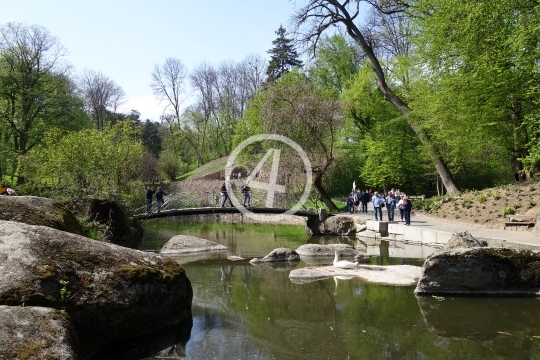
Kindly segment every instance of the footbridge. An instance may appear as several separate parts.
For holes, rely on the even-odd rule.
[[[145,205],[133,210],[132,213],[133,218],[140,220],[176,216],[182,216],[212,214],[235,214],[247,211],[257,214],[283,214],[295,205],[293,201],[284,196],[274,198],[274,206],[267,206],[266,199],[261,196],[252,196],[255,194],[250,194],[250,200],[246,207],[235,207],[228,200],[225,207],[221,207],[221,196],[220,192],[213,191],[211,192],[190,192],[170,194],[164,197],[163,205],[158,210],[157,201],[152,202],[149,206]],[[310,218],[319,216],[316,211],[302,210],[294,213],[294,215]],[[243,200],[243,194],[235,192],[235,196],[242,205]]]

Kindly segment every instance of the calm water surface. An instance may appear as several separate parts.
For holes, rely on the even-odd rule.
[[[261,257],[278,247],[296,248],[305,243],[349,243],[374,255],[372,263],[421,265],[423,260],[411,257],[434,252],[430,248],[376,241],[359,241],[354,238],[338,237],[307,238],[302,227],[219,224],[215,223],[196,224],[167,220],[145,222],[145,237],[140,249],[158,249],[174,235],[185,234],[205,238],[228,246],[228,251],[204,257],[176,257],[184,267],[193,287],[193,323],[191,328],[177,330],[174,347],[157,346],[143,357],[124,350],[124,358],[165,359],[445,359],[540,359],[540,300],[531,298],[450,298],[416,297],[413,293],[414,287],[400,287],[369,284],[357,279],[332,278],[304,284],[293,284],[288,277],[290,270],[309,265],[302,261],[293,265],[249,265],[248,260],[254,257]],[[242,256],[246,261],[228,261],[230,255]]]

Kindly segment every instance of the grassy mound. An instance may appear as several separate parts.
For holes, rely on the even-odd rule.
[[[540,182],[521,182],[509,185],[504,185],[479,191],[475,190],[451,196],[447,195],[435,197],[424,200],[417,200],[412,203],[416,210],[432,216],[453,220],[457,219],[461,222],[481,224],[493,228],[501,226],[511,216],[529,218],[534,221],[540,212]]]

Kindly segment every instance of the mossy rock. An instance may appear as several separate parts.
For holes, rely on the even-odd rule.
[[[77,359],[78,343],[69,315],[65,312],[49,308],[40,307],[0,306],[0,359],[56,359],[60,360]]]
[[[0,296],[0,305],[20,306],[40,306],[65,310],[70,316],[80,340],[81,357],[87,358],[111,343],[123,339],[145,335],[176,324],[191,317],[192,288],[183,268],[173,260],[157,254],[143,252],[90,239],[50,228],[0,220]]]
[[[87,222],[95,222],[99,224],[101,236],[100,240],[125,247],[136,248],[142,239],[143,233],[142,227],[137,221],[133,220],[119,204],[113,201],[91,198],[82,200],[71,206],[73,211]]]
[[[526,250],[518,250],[506,248],[486,247],[479,247],[470,249],[460,249],[436,253],[428,258],[424,264],[422,275],[415,290],[415,294],[428,295],[483,295],[506,296],[540,296],[540,254]]]
[[[16,221],[30,225],[40,225],[45,226],[79,235],[83,235],[83,229],[73,212],[63,205],[51,199],[33,196],[0,196],[0,220]]]

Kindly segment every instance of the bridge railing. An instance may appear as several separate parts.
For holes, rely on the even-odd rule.
[[[221,207],[222,200],[220,191],[203,191],[199,192],[182,192],[174,193],[164,196],[164,201],[160,211],[179,209],[209,207]],[[287,194],[277,193],[274,198],[272,208],[291,208],[298,200]],[[267,195],[266,191],[250,191],[250,204],[246,205],[253,207],[267,207],[266,200]],[[132,210],[132,214],[156,213],[158,210],[157,205],[157,201],[153,201],[150,207],[150,212],[147,211],[147,205],[142,206]],[[234,191],[234,195],[239,202],[243,204],[244,194],[240,191]],[[228,199],[225,204],[226,208],[231,205]]]

